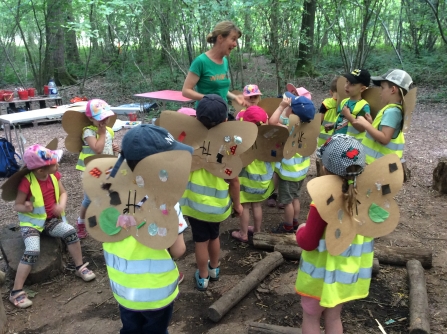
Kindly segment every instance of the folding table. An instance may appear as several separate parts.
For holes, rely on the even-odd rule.
[[[140,98],[140,112],[143,112],[144,99],[150,99],[158,101],[160,105],[162,111],[165,110],[166,102],[173,102],[182,104],[186,104],[194,102],[194,100],[187,98],[182,96],[182,91],[166,90],[151,92],[136,94],[133,96]]]

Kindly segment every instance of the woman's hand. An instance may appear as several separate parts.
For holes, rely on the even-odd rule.
[[[245,106],[243,107],[248,107],[250,106],[246,100],[245,99],[243,95],[234,95],[234,101],[238,103],[240,105]]]

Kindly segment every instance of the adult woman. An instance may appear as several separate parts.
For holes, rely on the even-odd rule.
[[[228,76],[228,61],[226,58],[237,45],[237,41],[241,34],[240,29],[233,23],[229,21],[224,21],[217,24],[211,33],[207,37],[207,42],[214,45],[211,49],[197,57],[192,63],[184,83],[182,91],[183,96],[198,101],[202,99],[204,95],[211,94],[215,94],[220,95],[227,103],[229,99],[234,100],[241,105],[247,106],[245,101],[242,95],[235,95],[229,92],[230,84],[231,80]]]

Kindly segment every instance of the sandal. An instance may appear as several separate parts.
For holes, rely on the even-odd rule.
[[[88,261],[87,263],[83,264],[75,273],[76,276],[81,278],[86,282],[90,281],[96,278],[96,275],[90,270],[86,267],[89,265]]]
[[[244,243],[248,243],[248,237],[245,239],[242,238],[240,231],[233,231],[231,234],[232,237],[237,240]]]
[[[9,300],[12,304],[18,308],[24,309],[30,307],[33,303],[28,297],[25,291],[21,291],[13,295],[10,294]]]

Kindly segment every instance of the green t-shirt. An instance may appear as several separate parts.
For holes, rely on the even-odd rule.
[[[337,110],[338,116],[338,117],[334,127],[334,134],[347,134],[348,126],[348,120],[341,114],[342,108],[341,104]],[[359,116],[364,116],[367,112],[369,115],[370,111],[370,108],[368,104],[365,104],[355,117],[356,118]],[[358,101],[351,100],[349,99],[345,104],[349,109],[351,113],[352,114],[355,107]]]
[[[395,107],[392,107],[385,110],[382,117],[381,122],[379,126],[379,130],[382,130],[382,126],[386,126],[390,127],[394,129],[394,132],[392,138],[393,139],[397,138],[401,130],[402,126],[402,112],[399,108]]]
[[[227,103],[227,95],[229,91],[231,81],[228,75],[228,60],[224,56],[222,64],[217,64],[213,61],[204,53],[203,53],[194,60],[190,67],[189,71],[199,76],[199,81],[197,82],[196,89],[197,92],[205,95],[208,94],[216,94],[222,97]]]

